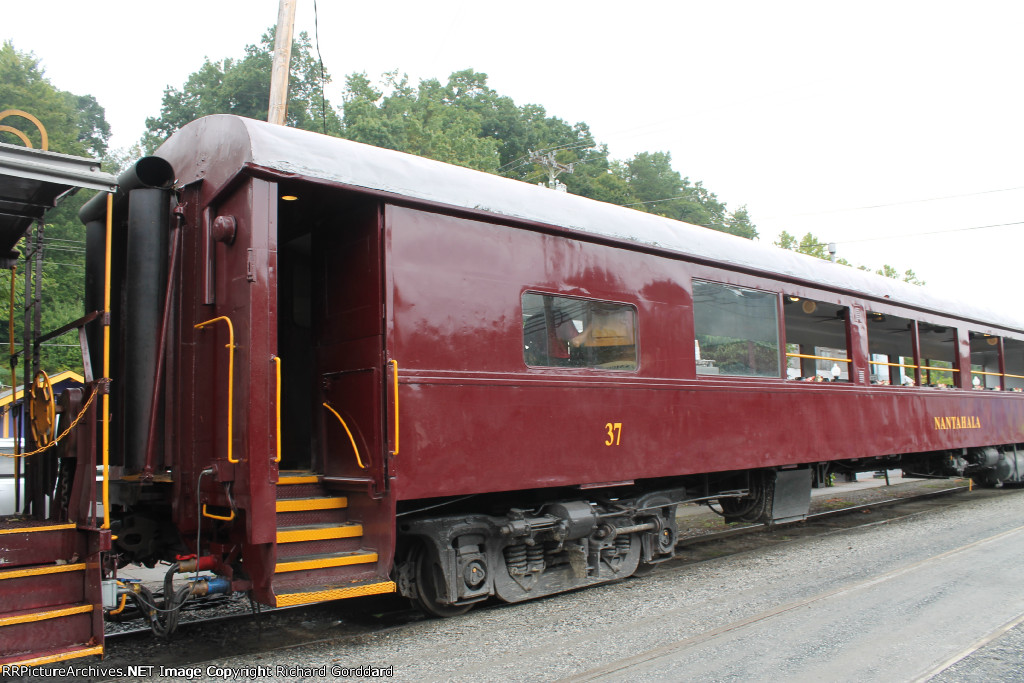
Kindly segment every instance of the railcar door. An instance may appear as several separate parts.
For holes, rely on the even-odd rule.
[[[325,221],[312,233],[313,313],[312,329],[315,347],[315,376],[319,391],[314,411],[314,450],[326,481],[339,486],[366,483],[379,492],[385,487],[383,386],[385,381],[384,360],[380,210],[374,202]]]

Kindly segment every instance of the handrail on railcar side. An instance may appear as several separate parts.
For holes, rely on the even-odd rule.
[[[812,359],[817,360],[834,361],[838,362],[851,363],[852,359],[820,356],[803,354],[791,353],[786,352],[785,356],[793,358]]]
[[[276,401],[275,405],[276,431],[276,456],[274,460],[275,463],[280,463],[282,455],[281,418],[282,386],[282,375],[281,358],[275,354],[271,360],[275,363],[276,379]]]
[[[355,454],[358,466],[362,469],[367,469],[367,466],[363,464],[359,453],[358,448],[351,431],[342,417],[329,403],[325,402],[322,405],[336,417],[344,429],[349,439]]]
[[[395,423],[394,448],[391,455],[398,455],[399,451],[399,411],[398,382],[398,365],[396,360],[392,359],[388,362],[393,366],[393,384],[394,406],[394,421]]]
[[[236,347],[233,325],[230,319],[226,316],[220,316],[194,325],[194,329],[202,329],[214,323],[222,321],[227,324],[229,335],[229,341],[226,346],[229,350],[228,404],[227,427],[227,459],[229,463],[236,464],[241,461],[233,457],[233,402],[234,398],[233,389],[233,379],[234,351]]]

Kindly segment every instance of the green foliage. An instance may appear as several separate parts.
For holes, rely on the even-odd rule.
[[[31,53],[18,52],[10,41],[5,41],[0,48],[0,111],[15,109],[27,112],[40,120],[47,132],[50,151],[77,156],[101,156],[106,150],[110,132],[103,109],[91,95],[77,95],[56,89],[47,79],[38,59]],[[32,123],[19,117],[8,117],[3,120],[3,125],[9,125],[20,130],[28,136],[34,148],[41,148],[41,136]],[[22,142],[15,134],[0,131],[0,142],[22,146]]]
[[[650,212],[750,239],[757,238],[757,232],[744,206],[731,214],[715,194],[704,188],[701,182],[692,183],[672,168],[670,154],[666,152],[642,152],[626,163],[627,184],[636,201],[634,206]]]
[[[779,247],[825,260],[831,260],[831,256],[827,251],[827,245],[810,233],[805,234],[799,241],[792,235],[786,231],[782,231],[774,245]],[[920,280],[912,270],[908,269],[902,274],[895,268],[887,264],[874,272],[885,277],[902,280],[911,284],[924,286],[925,282]],[[839,265],[851,266],[851,262],[839,257],[835,262]],[[858,270],[870,271],[871,269],[865,266],[857,266]]]
[[[363,73],[348,76],[343,121],[343,136],[356,141],[418,155],[493,173],[498,167],[498,145],[494,139],[481,136],[482,116],[477,107],[451,106],[457,98],[471,99],[471,95],[460,92],[458,86],[450,81],[447,87],[434,79],[422,81],[417,89],[411,87],[406,76],[393,72],[386,74],[382,90],[375,89]]]
[[[84,227],[77,218],[78,210],[93,193],[83,192],[65,199],[47,215],[43,230],[43,244],[41,310],[41,333],[45,333],[80,318],[83,314],[84,270]],[[40,367],[51,374],[64,370],[82,371],[82,360],[77,331],[72,331],[46,342],[40,348]],[[17,349],[23,348],[25,274],[27,263],[24,257],[18,259],[15,277],[15,325],[14,344]],[[9,335],[7,326],[11,279],[11,271],[5,271],[0,278],[0,291],[4,312],[0,317],[0,339],[5,352]],[[5,361],[0,368],[0,384],[11,385],[9,367]],[[18,250],[24,254],[29,250],[23,239]],[[23,381],[23,368],[19,365],[17,381]]]
[[[266,121],[268,113],[273,48],[275,31],[272,27],[262,38],[259,45],[247,45],[242,59],[227,58],[219,62],[205,61],[198,71],[191,74],[181,90],[168,86],[164,92],[160,116],[148,118],[141,146],[148,154],[174,132],[193,120],[210,114],[233,114]],[[304,31],[293,43],[290,62],[289,95],[286,121],[288,126],[335,135],[340,133],[340,119],[324,97],[323,86],[331,81],[329,75],[321,71],[319,62],[313,54],[309,36]]]
[[[50,151],[79,156],[100,156],[106,153],[110,131],[103,109],[91,95],[78,95],[56,89],[46,78],[38,60],[34,55],[18,52],[10,42],[5,42],[0,49],[0,110],[19,109],[35,115],[47,129]],[[77,211],[93,192],[83,191],[64,200],[47,214],[43,235],[41,332],[46,332],[82,317],[83,309],[85,228],[77,218]],[[41,348],[41,367],[52,374],[68,368],[81,373],[82,365],[77,333],[71,332],[60,338],[51,340]],[[18,260],[15,278],[15,348],[23,347],[25,260],[24,256]],[[5,304],[0,319],[0,338],[6,351],[8,336],[8,307],[12,271],[5,271],[0,277],[0,295]],[[33,125],[25,120],[10,118],[2,123],[13,125],[27,134],[37,149],[40,145],[40,138]],[[7,362],[0,364],[0,381],[6,386],[12,384]],[[20,145],[21,141],[11,133],[0,133],[0,141]],[[18,367],[18,382],[22,379],[23,368]],[[18,248],[23,255],[26,250],[24,242]]]
[[[538,154],[553,157],[558,164],[574,168],[571,173],[562,172],[557,179],[572,193],[659,214],[752,239],[758,234],[745,206],[731,213],[715,194],[673,171],[668,153],[641,153],[625,163],[609,159],[607,146],[597,144],[586,122],[572,124],[547,114],[543,107],[533,104],[518,105],[509,97],[500,95],[487,84],[487,74],[468,69],[452,73],[445,82],[428,78],[413,87],[407,76],[396,71],[384,74],[379,84],[373,84],[364,72],[348,75],[341,118],[324,101],[318,62],[312,56],[308,36],[303,33],[293,47],[289,88],[288,125],[413,154],[529,182],[546,184],[548,172],[536,159]],[[165,90],[160,116],[147,119],[147,130],[140,147],[149,152],[189,121],[213,113],[229,113],[265,120],[267,113],[274,30],[269,30],[259,45],[249,45],[242,60],[205,61],[180,90],[171,86]]]
[[[586,122],[572,124],[548,115],[543,107],[533,104],[518,106],[508,97],[499,95],[487,85],[487,75],[468,69],[451,74],[445,85],[434,79],[424,80],[414,89],[398,71],[386,74],[378,87],[364,73],[351,74],[346,81],[342,135],[348,139],[419,155],[529,182],[547,184],[549,173],[537,156],[550,156],[559,166],[572,166],[572,173],[562,172],[557,177],[570,193],[627,206],[752,239],[758,235],[745,206],[733,212],[699,182],[693,183],[673,169],[668,152],[642,153],[625,162],[610,160],[606,146],[597,144]]]
[[[721,374],[737,376],[759,376],[777,374],[779,358],[778,346],[773,344],[713,335],[699,335],[702,358],[714,359]]]

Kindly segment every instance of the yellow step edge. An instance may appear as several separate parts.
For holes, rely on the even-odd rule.
[[[363,530],[361,523],[348,525],[317,527],[298,527],[279,529],[277,533],[277,543],[285,543],[307,541],[326,540],[357,537],[362,536]]]
[[[276,596],[276,606],[280,607],[306,604],[371,595],[393,593],[397,590],[396,584],[391,581],[343,588],[334,588],[318,591],[299,593],[289,593]]]
[[[78,571],[84,571],[86,567],[86,563],[78,563],[76,564],[52,565],[14,570],[0,571],[0,580],[20,578],[24,577]]]
[[[291,475],[287,476],[280,476],[277,484],[280,485],[315,484],[319,482],[319,476],[315,475]]]
[[[378,554],[372,553],[345,555],[314,559],[290,561],[286,560],[277,563],[275,567],[275,573],[307,570],[377,562]]]
[[[66,524],[42,526],[23,527],[7,529],[0,529],[0,535],[9,534],[22,533],[45,532],[72,529],[76,529],[77,525],[73,523]]]
[[[304,498],[282,499],[276,501],[276,512],[288,512],[337,509],[342,509],[347,507],[348,502],[346,497],[325,497],[321,498]]]
[[[73,649],[50,655],[6,662],[4,666],[22,666],[33,667],[88,656],[95,655],[102,656],[104,653],[104,646],[100,645]]]
[[[81,605],[62,609],[45,611],[6,617],[0,617],[0,627],[8,626],[23,623],[27,623],[59,618],[76,614],[92,612],[95,609],[93,605]]]

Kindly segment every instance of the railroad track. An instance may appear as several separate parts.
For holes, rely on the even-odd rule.
[[[396,596],[379,596],[350,601],[284,608],[264,608],[255,616],[240,600],[236,612],[187,619],[183,616],[178,632],[169,642],[156,639],[148,628],[136,628],[107,633],[107,664],[112,664],[122,657],[133,662],[161,663],[176,665],[214,660],[229,653],[264,652],[327,641],[341,641],[400,628],[425,618]],[[892,514],[863,523],[832,525],[832,521],[844,518],[853,521],[858,512],[888,510],[896,513],[901,506],[912,507],[929,499],[946,498],[968,490],[963,486],[904,497],[883,500],[810,514],[806,521],[775,527],[776,535],[763,525],[752,525],[681,538],[677,546],[683,552],[677,559],[667,563],[663,571],[681,570],[687,565],[748,550],[758,544],[739,544],[733,548],[721,549],[721,545],[745,536],[761,536],[769,543],[792,541],[797,538],[860,528],[920,514],[924,511],[917,508],[905,514]],[[701,548],[712,548],[708,556],[693,550]],[[499,608],[499,604],[480,605],[477,609]]]

